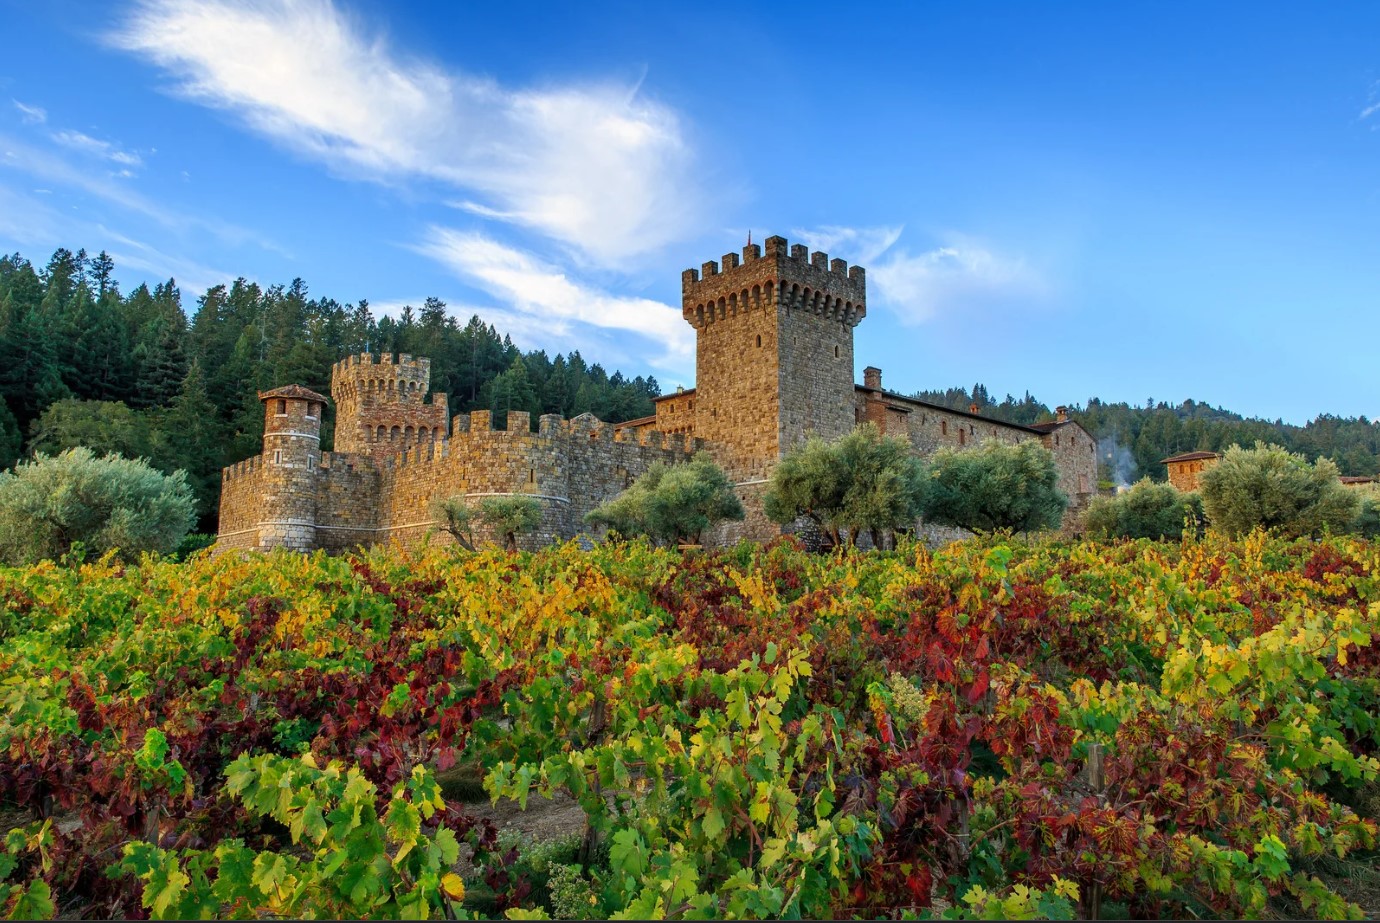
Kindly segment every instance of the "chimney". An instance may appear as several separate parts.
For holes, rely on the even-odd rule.
[[[1058,406],[1056,409],[1056,423],[1067,423],[1069,420],[1067,406]]]
[[[881,369],[870,366],[864,369],[864,386],[871,389],[881,390]]]
[[[970,404],[969,411],[972,414],[977,415],[979,411],[978,403],[974,402]]]

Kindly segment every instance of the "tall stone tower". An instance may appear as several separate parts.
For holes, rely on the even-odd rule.
[[[259,524],[259,547],[265,550],[280,547],[303,551],[316,547],[316,470],[320,461],[320,427],[327,397],[299,385],[289,385],[258,394],[265,407],[263,450],[262,508],[266,514]]]
[[[722,263],[705,262],[701,270],[687,269],[682,276],[683,316],[697,331],[695,434],[714,445],[720,465],[740,484],[763,480],[785,452],[813,433],[829,440],[851,431],[855,424],[853,328],[865,317],[865,270],[798,244],[789,247],[785,238],[772,236],[761,246],[749,245],[739,254],[725,254]]]
[[[388,354],[378,356],[365,353],[349,357],[333,365],[331,391],[337,407],[335,445],[337,452],[370,454],[381,457],[425,443],[444,439],[447,433],[448,403],[446,394],[434,394],[431,404],[425,403],[430,377],[430,359]]]

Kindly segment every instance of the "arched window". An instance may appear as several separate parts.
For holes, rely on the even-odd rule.
[[[390,432],[390,441],[397,442],[401,436],[402,432],[400,427],[395,425],[392,428]]]
[[[947,435],[948,432],[947,421],[941,421],[941,435]]]
[[[840,347],[837,345],[835,345],[834,350],[834,358],[840,358]]]
[[[756,347],[761,349],[762,343],[762,338],[759,333],[756,337]]]

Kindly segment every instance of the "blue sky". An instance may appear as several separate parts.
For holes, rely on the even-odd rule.
[[[984,383],[994,395],[1030,391],[1047,403],[1200,399],[1252,415],[1301,422],[1319,413],[1380,415],[1380,4],[878,4],[704,4],[692,13],[670,4],[388,3],[377,0],[0,2],[8,38],[0,69],[0,248],[43,262],[57,245],[112,253],[122,286],[176,277],[189,313],[207,286],[242,275],[267,284],[303,277],[313,293],[391,310],[438,295],[463,319],[478,312],[527,348],[576,349],[611,368],[656,375],[664,389],[693,382],[693,331],[679,317],[679,272],[775,232],[868,268],[870,314],[856,330],[858,365],[879,365],[893,391]]]

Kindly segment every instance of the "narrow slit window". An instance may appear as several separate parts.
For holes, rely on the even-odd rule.
[[[762,343],[762,339],[760,333],[756,337],[756,347],[761,349]]]
[[[281,465],[281,450],[279,450],[274,452],[274,465]]]
[[[287,411],[287,404],[286,400],[278,400],[276,412],[279,415],[286,415]]]

